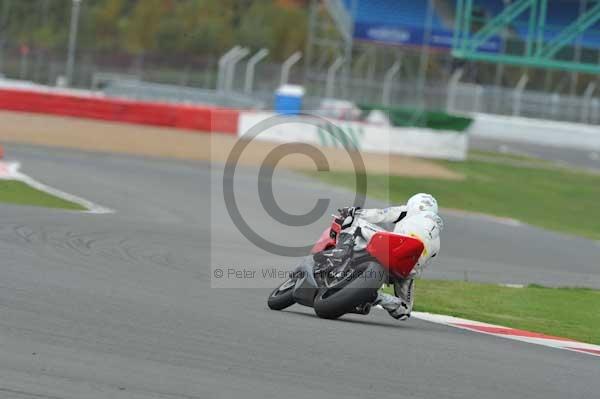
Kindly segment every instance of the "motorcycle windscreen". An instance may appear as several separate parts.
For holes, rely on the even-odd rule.
[[[415,238],[387,232],[377,232],[371,239],[367,247],[367,251],[374,257],[393,275],[397,275],[406,278],[414,268],[424,250],[424,246],[422,242]]]

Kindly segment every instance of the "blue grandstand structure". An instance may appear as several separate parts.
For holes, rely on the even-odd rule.
[[[343,0],[345,7],[354,20],[354,38],[391,45],[404,45],[421,46],[425,44],[431,47],[450,48],[452,44],[454,14],[445,19],[441,17],[438,8],[434,6],[432,10],[428,11],[429,0]],[[576,19],[584,11],[596,4],[598,0],[588,0],[582,4],[586,7],[582,10],[580,0],[548,0],[548,4],[544,40],[548,41],[557,36],[559,32]],[[474,0],[474,11],[481,20],[489,20],[500,13],[509,2],[502,0]],[[574,40],[572,45],[579,45],[586,48],[600,49],[600,25],[596,25]],[[510,25],[510,30],[514,38],[526,38],[528,31],[529,11],[526,11]],[[501,41],[500,37],[495,37],[480,48],[485,51],[496,52],[500,51]],[[440,0],[432,4],[446,3],[448,9],[455,10],[457,0]]]
[[[435,8],[428,10],[428,2],[424,0],[344,0],[345,7],[354,20],[354,39],[363,40],[392,45],[405,45],[420,46],[426,44],[431,47],[450,49],[452,47],[453,29],[452,23],[445,23]],[[498,37],[481,48],[488,51],[499,51],[500,47]]]

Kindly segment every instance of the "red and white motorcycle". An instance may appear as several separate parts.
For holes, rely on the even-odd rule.
[[[337,215],[329,228],[325,230],[310,252],[311,256],[305,257],[288,279],[271,293],[268,299],[269,309],[282,310],[296,303],[313,308],[318,317],[334,319],[348,313],[368,314],[377,297],[377,293],[383,284],[396,277],[406,278],[416,265],[424,249],[424,245],[419,239],[386,231],[359,219],[358,222],[376,231],[363,250],[352,252],[348,258],[341,262],[326,261],[316,265],[312,255],[335,247],[342,228],[343,219]]]

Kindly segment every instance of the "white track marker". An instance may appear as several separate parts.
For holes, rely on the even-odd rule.
[[[499,286],[509,288],[513,288],[518,289],[525,288],[525,285],[523,284],[505,283],[503,284],[498,284]]]
[[[71,202],[77,203],[88,210],[83,213],[102,214],[108,214],[115,213],[114,210],[101,206],[85,199],[62,191],[42,183],[19,171],[21,165],[17,162],[0,162],[0,179],[9,180],[18,180],[36,189]]]
[[[418,312],[413,312],[412,317],[429,322],[440,324],[471,331],[524,342],[555,348],[577,352],[600,357],[600,346],[580,342],[566,338],[551,336],[527,331],[468,320],[449,316]]]
[[[576,341],[571,339],[552,336],[490,324],[449,316],[413,311],[410,316],[416,319],[466,330],[524,342],[549,347],[577,352],[600,357],[600,346]],[[385,309],[378,304],[374,307],[383,311]]]

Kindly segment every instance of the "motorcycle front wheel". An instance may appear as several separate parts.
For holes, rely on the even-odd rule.
[[[283,283],[272,292],[269,296],[267,304],[270,309],[275,310],[282,310],[294,304],[295,302],[293,295],[296,280],[290,278]]]
[[[314,306],[315,313],[321,318],[332,319],[336,319],[347,313],[354,312],[357,307],[372,303],[376,300],[379,288],[387,281],[387,275],[383,267],[377,262],[369,261],[358,265],[347,275],[336,284],[321,288],[315,299]]]

